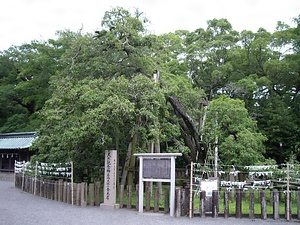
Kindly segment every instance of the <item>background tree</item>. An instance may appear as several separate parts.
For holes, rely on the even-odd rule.
[[[58,62],[58,60],[67,47],[64,44],[63,38],[59,37],[58,40],[38,41],[33,41],[29,44],[24,44],[18,47],[14,46],[7,50],[1,53],[0,60],[0,84],[1,88],[0,95],[0,102],[2,111],[1,116],[0,132],[32,131],[38,129],[41,123],[36,113],[41,110],[46,100],[50,98],[52,91],[49,87],[49,81],[52,76],[62,68]]]
[[[296,27],[290,27],[279,21],[277,31],[270,33],[261,27],[257,32],[248,31],[236,32],[226,19],[213,19],[207,22],[207,28],[200,28],[192,32],[181,30],[158,36],[149,33],[146,28],[148,21],[138,9],[132,13],[118,6],[105,13],[102,22],[102,29],[93,34],[67,31],[58,32],[58,40],[37,41],[8,49],[0,54],[0,132],[32,131],[40,127],[39,139],[33,148],[37,150],[37,156],[32,160],[49,161],[75,161],[78,180],[99,176],[99,166],[103,165],[104,149],[118,149],[121,164],[125,168],[133,168],[135,164],[134,152],[149,152],[151,143],[156,143],[161,152],[180,151],[184,156],[183,167],[191,161],[202,162],[208,160],[217,136],[220,150],[220,159],[222,163],[256,163],[270,157],[280,163],[299,153],[299,42],[299,18],[295,18]],[[123,182],[133,183],[133,169],[123,173]],[[154,82],[153,74],[159,75],[159,82]],[[283,147],[279,148],[279,142],[283,143]]]
[[[210,145],[210,150],[213,152],[217,144],[219,149],[219,157],[220,163],[227,165],[249,165],[264,161],[264,152],[265,154],[264,142],[267,139],[259,132],[255,121],[250,117],[243,101],[236,99],[231,99],[226,96],[220,96],[219,98],[212,101],[210,103],[207,110],[207,116],[204,128],[204,141]],[[214,161],[208,157],[206,162]],[[216,144],[216,137],[218,141]],[[212,154],[214,158],[214,154]]]

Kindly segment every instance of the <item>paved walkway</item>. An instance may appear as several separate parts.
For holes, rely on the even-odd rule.
[[[231,218],[227,219],[221,218],[214,219],[210,218],[197,218],[190,219],[186,217],[177,218],[173,218],[168,215],[149,213],[140,214],[136,211],[123,209],[111,211],[109,210],[104,210],[99,207],[89,207],[83,208],[64,203],[51,200],[26,193],[14,187],[13,181],[0,181],[0,225],[32,225],[37,224],[50,225],[91,225],[95,224],[108,225],[131,225],[135,224],[140,225],[181,225],[186,224],[217,225],[252,225],[256,224],[265,225],[286,225],[299,224],[299,221],[290,221],[282,220],[276,221],[271,219],[265,220],[257,219],[253,220],[247,219],[239,219]]]

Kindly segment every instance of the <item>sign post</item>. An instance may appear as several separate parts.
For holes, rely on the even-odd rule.
[[[177,156],[181,156],[181,153],[141,153],[139,154],[135,154],[133,155],[139,157],[140,164],[139,171],[139,212],[143,214],[143,200],[144,186],[144,182],[170,182],[170,216],[174,217],[175,207],[175,160]]]

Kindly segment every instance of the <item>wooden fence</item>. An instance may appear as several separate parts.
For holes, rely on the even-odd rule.
[[[192,214],[188,215],[191,217],[198,215],[201,217],[211,216],[214,218],[221,216],[225,218],[231,217],[242,218],[251,218],[249,219],[259,218],[263,219],[272,218],[276,220],[282,218],[284,218],[288,220],[292,219],[296,219],[300,220],[300,191],[293,192],[295,198],[292,198],[290,191],[289,196],[284,192],[276,190],[263,190],[255,191],[251,189],[247,193],[241,189],[236,189],[235,193],[234,200],[232,200],[232,193],[226,190],[222,192],[217,191],[213,191],[212,197],[207,197],[205,191],[200,192],[199,196],[198,211],[192,211]],[[235,208],[230,210],[230,205]],[[221,204],[223,208],[219,208]],[[244,207],[243,204],[248,204]],[[243,212],[244,209],[247,213]],[[256,193],[259,196],[255,196]],[[289,202],[289,205],[286,203]]]
[[[282,218],[291,219],[296,219],[300,220],[300,191],[294,192],[289,205],[285,204],[287,196],[284,192],[280,192],[276,190],[272,191],[259,190],[257,193],[250,189],[247,194],[243,190],[237,189],[234,194],[228,191],[213,191],[212,197],[206,196],[205,191],[200,192],[198,197],[190,198],[190,187],[182,188],[177,187],[175,193],[175,216],[205,217],[209,216],[214,218],[218,217],[222,217],[226,218],[230,217],[243,218],[259,218],[263,219],[270,218],[278,219]],[[72,188],[71,182],[65,182],[61,180],[56,181],[43,179],[36,179],[28,175],[16,174],[15,179],[15,186],[26,192],[46,198],[71,204],[83,207],[90,206],[98,206],[102,203],[103,195],[102,184],[98,182],[88,184],[84,182],[82,183],[74,183]],[[164,188],[162,198],[159,192],[159,188],[154,185],[151,191],[151,186],[146,184],[145,191],[144,211],[150,211],[164,213],[169,213],[170,191],[168,186]],[[138,210],[138,185],[134,187],[130,186],[125,187],[121,185],[119,190],[119,194],[117,200],[121,208],[125,208],[133,210]],[[259,205],[259,213],[257,213],[257,205]],[[284,210],[281,209],[284,203]],[[255,195],[259,192],[259,196]],[[190,202],[191,198],[194,201]]]
[[[83,182],[84,183],[76,183],[68,182],[61,180],[50,180],[41,178],[37,179],[31,176],[22,174],[15,174],[15,187],[32,194],[50,199],[67,203],[84,207],[88,205],[88,199],[93,200],[94,204],[100,204],[100,198],[96,199],[94,198],[96,197],[88,198],[88,194],[87,183]],[[100,182],[96,182],[95,184],[90,184],[89,187],[93,187],[95,190],[90,192],[90,194],[95,193],[100,193]]]

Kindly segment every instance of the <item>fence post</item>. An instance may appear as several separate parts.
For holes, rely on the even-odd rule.
[[[52,180],[47,181],[49,182],[49,184],[48,188],[49,186],[48,191],[49,193],[48,198],[51,199],[52,199],[53,195],[53,191],[52,184],[53,184]]]
[[[200,194],[200,205],[201,203],[200,208],[200,214],[203,219],[206,215],[204,214],[206,214],[205,205],[206,193],[205,191],[201,191]]]
[[[218,191],[214,190],[213,189],[212,196],[212,216],[213,218],[217,218],[218,217],[219,201],[219,196]]]
[[[86,207],[87,205],[87,184],[86,182],[82,182],[81,185],[81,207]]]
[[[165,188],[165,194],[164,209],[164,213],[167,214],[170,212],[169,205],[170,207],[170,200],[169,202],[170,198],[170,190],[169,188]],[[175,202],[177,197],[178,199],[178,197],[175,193]],[[176,194],[176,190],[175,188],[175,192]],[[180,196],[179,197],[180,199]]]
[[[229,191],[227,190],[225,190],[224,195],[224,216],[226,219],[229,218]]]
[[[124,204],[123,200],[124,202],[124,185],[120,185],[119,200],[119,204],[120,206],[118,207],[123,208]]]
[[[44,180],[42,177],[40,180],[40,189],[39,196],[42,197],[43,197],[43,193],[45,192],[43,192],[44,186]]]
[[[74,186],[76,190],[76,205],[80,206],[81,202],[81,185],[82,184],[78,183]]]
[[[30,194],[34,194],[35,178],[31,176],[30,177],[30,181],[31,179],[30,186]]]
[[[67,182],[63,182],[63,202],[66,203],[67,201]]]
[[[55,181],[51,180],[51,190],[50,188],[51,192],[50,199],[53,200],[54,200],[54,191]]]
[[[242,193],[241,189],[237,189],[236,192],[236,218],[242,218],[242,195],[241,191]]]
[[[95,194],[94,192],[95,188],[93,183],[90,183],[89,186],[89,204],[90,206],[94,206],[95,204]]]
[[[34,195],[36,195],[37,184],[37,180],[38,168],[38,161],[36,161],[35,171],[35,175],[34,182],[35,180],[34,187]]]
[[[131,209],[132,207],[132,187],[133,186],[129,185],[127,187],[127,209]]]
[[[22,182],[21,190],[24,191],[25,181],[25,170],[23,170],[22,177],[22,181],[21,184]]]
[[[147,183],[146,188],[146,202],[145,211],[150,211],[150,206],[151,192],[149,185],[149,183]]]
[[[67,202],[68,204],[72,204],[72,182],[67,182]]]
[[[29,176],[30,175],[26,175],[26,192],[29,193],[30,193],[30,188],[31,180]]]
[[[48,179],[45,179],[44,182],[44,188],[43,192],[44,190],[43,197],[48,198],[48,195],[49,183]]]
[[[100,205],[100,199],[101,185],[100,181],[99,181],[95,183],[95,193],[96,191],[95,200],[95,205],[98,206]]]
[[[274,220],[278,220],[279,218],[279,195],[278,190],[273,190],[273,216]]]
[[[190,203],[189,205],[190,198],[189,195],[190,197],[190,190],[189,186],[186,185],[185,187],[181,189],[181,216],[185,216],[189,214],[189,207]]]
[[[72,195],[73,199],[73,203],[76,205],[79,205],[79,202],[77,194],[78,190],[78,184],[77,183],[73,183],[73,197]]]
[[[159,188],[158,186],[155,186],[154,201],[154,212],[159,212],[159,201],[160,197]]]
[[[54,200],[57,201],[58,199],[58,183],[56,180],[54,183]]]
[[[181,201],[181,188],[176,188],[175,191],[175,199],[176,203],[175,206],[176,204],[175,211],[175,217],[180,217],[181,215],[181,206],[182,208]]]
[[[291,208],[292,204],[291,197],[291,192],[288,192],[287,190],[285,197],[285,218],[289,221],[291,218],[291,212],[292,206]]]
[[[235,182],[235,178],[234,173],[235,169],[234,168],[230,168],[230,181],[231,183]],[[230,192],[231,200],[232,201],[234,201],[235,188],[232,188]]]
[[[255,199],[254,190],[252,189],[250,189],[249,198],[249,202],[250,200],[249,205],[249,217],[250,219],[254,219],[254,207],[255,203],[254,205]]]
[[[39,178],[37,181],[37,191],[36,195],[40,196],[40,189],[41,181]]]
[[[260,193],[261,210],[261,218],[265,220],[266,219],[267,219],[266,204],[266,194],[265,190],[261,190]]]
[[[60,179],[58,182],[58,201],[62,202],[63,198],[62,196],[63,194],[63,180]]]
[[[299,221],[300,219],[300,192],[298,189],[297,194],[297,217]]]
[[[136,210],[139,210],[139,184],[136,184]]]

